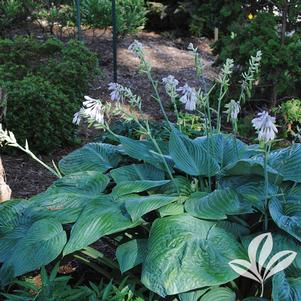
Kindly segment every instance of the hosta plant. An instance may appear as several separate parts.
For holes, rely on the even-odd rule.
[[[261,112],[252,122],[258,133],[258,144],[249,145],[237,138],[237,121],[240,109],[240,100],[233,100],[224,108],[233,127],[233,133],[222,133],[222,100],[227,93],[234,62],[230,59],[226,62],[215,84],[205,91],[185,85],[179,88],[179,82],[172,76],[164,79],[163,83],[173,105],[176,118],[180,113],[179,103],[205,120],[204,135],[193,139],[183,133],[181,127],[170,122],[162,103],[158,88],[159,82],[154,79],[140,43],[136,41],[130,48],[141,62],[140,69],[149,79],[154,89],[154,98],[158,103],[166,120],[167,139],[154,138],[148,122],[141,109],[141,98],[133,94],[129,89],[117,84],[110,84],[112,104],[106,104],[87,96],[82,108],[74,117],[74,124],[86,119],[89,124],[109,131],[115,140],[116,144],[90,143],[64,157],[59,163],[59,169],[62,176],[48,190],[28,200],[13,200],[0,205],[0,259],[2,263],[0,277],[2,286],[7,285],[13,278],[37,269],[59,257],[72,254],[85,248],[105,236],[110,236],[117,245],[116,256],[121,272],[140,278],[143,285],[163,298],[170,295],[179,301],[216,300],[253,300],[261,296],[275,300],[301,300],[301,144],[295,144],[283,149],[272,149],[277,132],[275,119],[266,112]],[[107,116],[112,113],[137,123],[143,133],[144,139],[138,140],[116,134],[109,128]],[[281,267],[269,278],[260,276],[265,288],[255,281],[240,276],[239,271],[271,271],[270,261]],[[196,62],[196,75],[202,79],[202,64],[196,48],[190,45],[189,49]],[[218,89],[218,108],[210,108],[210,96],[213,89]],[[122,102],[128,100],[130,110],[122,110]],[[232,268],[238,259],[242,263],[241,267]],[[256,246],[255,250],[248,253],[248,246]],[[5,131],[2,131],[2,142],[6,141]],[[265,234],[258,244],[255,238]],[[292,264],[284,271],[284,262]],[[241,93],[245,93],[247,87],[243,84]],[[141,118],[134,114],[134,110],[138,110]],[[268,242],[272,235],[273,248]]]

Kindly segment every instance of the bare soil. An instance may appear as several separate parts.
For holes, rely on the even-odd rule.
[[[208,82],[212,81],[216,76],[216,69],[212,67],[214,59],[210,47],[210,41],[203,38],[198,39],[178,38],[177,39],[153,33],[145,32],[141,32],[137,34],[124,37],[118,41],[118,83],[122,84],[130,88],[143,99],[144,110],[149,118],[158,120],[162,118],[158,105],[151,97],[152,90],[149,82],[143,75],[139,73],[139,64],[138,59],[133,56],[128,47],[135,39],[139,40],[144,46],[147,60],[151,63],[154,76],[158,81],[170,74],[174,75],[179,81],[182,86],[186,83],[192,86],[199,86],[194,74],[194,59],[186,50],[189,42],[193,42],[194,46],[198,47],[202,56],[205,68],[204,73]],[[51,173],[27,156],[22,154],[17,155],[3,154],[1,155],[6,174],[6,180],[12,190],[12,198],[28,198],[44,190],[49,187],[55,178]],[[96,31],[93,39],[93,32],[88,30],[84,32],[84,41],[87,46],[98,54],[100,62],[100,66],[103,73],[101,77],[97,79],[91,88],[90,97],[99,97],[104,100],[109,102],[108,84],[113,81],[112,39],[112,35],[110,31]],[[71,151],[71,149],[63,149],[50,156],[42,156],[42,159],[50,163],[52,159],[57,162],[60,158]],[[166,98],[165,105],[168,112],[170,105]]]

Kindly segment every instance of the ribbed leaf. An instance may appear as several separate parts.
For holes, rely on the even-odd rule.
[[[158,187],[165,185],[171,181],[167,180],[157,181],[145,180],[140,180],[136,181],[126,181],[118,183],[113,189],[112,191],[112,195],[119,197],[125,195],[136,193],[138,193],[149,190],[153,188]]]
[[[218,288],[214,288],[209,291],[203,296],[200,299],[200,301],[235,301],[236,299],[236,295],[231,289],[223,287],[216,287]]]
[[[238,139],[234,139],[233,135],[215,134],[207,138],[207,136],[199,137],[194,140],[196,142],[200,145],[207,151],[209,142],[209,147],[210,153],[220,164],[223,167],[240,159],[245,159],[249,157],[254,154],[254,151],[249,149],[246,144]]]
[[[272,152],[269,157],[269,165],[276,170],[282,175],[284,180],[288,180],[301,183],[301,144],[297,143],[289,147],[284,149],[280,149]]]
[[[287,278],[284,272],[278,272],[273,278],[272,295],[273,301],[294,301],[301,300],[301,277],[297,278]]]
[[[23,200],[10,200],[12,201],[1,203],[0,206],[0,262],[3,262],[7,260],[11,254],[12,251],[19,240],[24,237],[28,230],[31,226],[34,221],[30,215],[26,214],[27,209],[29,205],[29,201]]]
[[[66,235],[60,223],[54,219],[43,219],[36,222],[24,233],[22,238],[20,238],[13,249],[11,250],[9,255],[1,269],[0,276],[3,271],[12,270],[15,277],[39,268],[42,266],[47,264],[56,258],[61,252],[66,242]]]
[[[123,244],[118,247],[116,251],[116,255],[120,268],[121,272],[123,273],[142,263],[146,257],[147,253],[147,239],[135,239]]]
[[[208,195],[204,195],[204,193],[197,193],[187,200],[185,204],[185,208],[187,212],[194,216],[199,217],[205,219],[218,219],[216,220],[226,219],[228,215],[234,215],[238,213],[247,212],[252,212],[251,208],[244,207],[240,202],[238,196],[234,190],[228,188],[221,190],[216,190]]]
[[[101,143],[89,143],[81,148],[72,152],[63,158],[59,163],[59,168],[64,174],[68,174],[77,172],[82,171],[89,171],[93,170],[95,171],[104,172],[112,168],[117,166],[121,159],[120,151],[119,151],[118,147],[112,145]]]
[[[203,288],[205,289],[194,290],[196,291],[187,292],[179,294],[179,297],[180,301],[199,301],[201,296],[203,296],[206,292],[210,290],[210,288]]]
[[[185,196],[189,196],[192,192],[192,186],[190,181],[186,178],[182,176],[174,176],[174,179],[167,184],[163,186],[156,189],[155,190],[156,193],[165,194],[169,195],[173,194]]]
[[[55,217],[63,223],[71,223],[75,221],[84,207],[87,204],[94,199],[99,197],[101,193],[106,187],[109,181],[108,177],[99,172],[93,171],[87,171],[83,172],[80,172],[68,175],[58,180],[44,193],[38,195],[30,200],[32,210],[31,214],[36,218]]]
[[[122,202],[115,202],[111,200],[110,195],[97,198],[87,205],[72,228],[70,238],[64,250],[64,255],[68,254],[86,247],[106,235],[116,233],[125,229],[133,227],[139,224],[139,222],[133,223],[130,218],[130,216],[126,213]]]
[[[223,169],[222,174],[225,176],[240,176],[244,175],[244,176],[248,175],[249,176],[258,175],[263,177],[264,175],[264,167],[263,160],[260,159],[256,157],[257,158],[243,159],[242,159],[234,163],[232,163],[227,166]],[[282,181],[282,176],[277,171],[272,168],[268,166],[267,171],[268,169],[268,175],[270,183],[274,184]]]
[[[158,209],[159,214],[161,217],[173,215],[176,215],[184,213],[184,207],[183,202],[179,200],[179,201],[174,202],[164,206]]]
[[[164,180],[164,172],[161,170],[151,165],[147,164],[134,164],[130,165],[124,166],[114,169],[110,173],[115,182],[118,183],[126,181],[130,181],[145,180],[159,181]]]
[[[221,187],[225,188],[229,187],[235,190],[238,194],[240,199],[250,204],[254,207],[264,213],[265,186],[264,179],[258,176],[247,176],[243,177],[239,176],[232,176],[230,177],[224,177],[220,182]],[[278,192],[278,186],[269,183],[268,188],[268,195],[271,197],[275,196]]]
[[[125,202],[125,205],[126,209],[134,222],[137,220],[145,214],[152,211],[171,203],[177,200],[177,198],[164,195],[139,196],[137,195],[132,195],[125,197],[121,198],[121,201]]]
[[[209,152],[199,143],[192,140],[178,131],[174,129],[171,133],[169,143],[169,151],[171,156],[174,161],[177,168],[185,172],[190,175],[197,176],[211,176],[216,175],[219,169],[218,161],[214,159],[214,156],[211,156]]]
[[[164,159],[169,166],[172,170],[173,163],[171,159],[167,154],[167,150],[166,146],[163,142],[157,141],[157,145],[158,144],[163,155],[163,158],[152,142],[148,141],[134,140],[130,138],[122,136],[119,136],[119,139],[126,154],[135,159],[143,161],[152,165],[162,170],[166,171],[166,166],[165,168]]]
[[[229,268],[228,262],[237,258],[247,258],[243,249],[233,236],[217,226],[212,222],[200,220],[191,216],[185,214],[157,219],[152,226],[148,243],[148,254],[143,264],[142,281],[148,288],[162,296],[176,294],[203,287],[223,284],[236,278],[237,274]]]
[[[301,242],[301,204],[292,201],[282,202],[275,198],[270,201],[269,206],[270,213],[274,221],[278,226],[280,228],[288,233]]]

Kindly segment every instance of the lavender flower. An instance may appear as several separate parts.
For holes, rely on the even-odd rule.
[[[278,131],[275,125],[275,117],[271,117],[268,112],[264,111],[260,113],[258,113],[257,117],[252,120],[253,127],[257,130],[258,134],[258,139],[262,141],[266,142],[274,140]]]
[[[185,103],[185,109],[191,111],[195,110],[198,97],[197,93],[195,89],[196,88],[192,88],[187,84],[184,85],[184,86],[177,89],[177,91],[181,92],[182,94],[181,98],[180,96],[180,100],[184,105]]]

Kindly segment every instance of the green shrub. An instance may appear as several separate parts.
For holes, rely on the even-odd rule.
[[[301,100],[299,99],[291,99],[291,100],[284,102],[281,106],[282,111],[285,119],[287,123],[297,123],[301,124]]]
[[[301,93],[300,87],[301,67],[301,50],[300,35],[297,31],[293,32],[294,28],[290,28],[291,34],[286,33],[282,34],[279,30],[279,20],[272,13],[266,12],[259,12],[253,20],[245,22],[235,21],[229,26],[229,30],[233,34],[224,34],[214,46],[215,54],[219,55],[218,63],[224,62],[228,56],[236,59],[234,60],[243,67],[246,65],[251,54],[254,54],[256,50],[260,49],[263,53],[262,60],[261,76],[256,91],[257,97],[269,100],[271,105],[277,106],[279,99],[293,96],[300,97]]]
[[[14,27],[20,26],[30,17],[32,17],[35,6],[35,2],[31,0],[0,0],[0,36],[4,36],[7,30],[9,30]]]
[[[144,26],[146,20],[145,16],[147,11],[146,12],[145,1],[143,0],[118,0],[116,5],[117,25],[117,29],[119,34],[124,34],[134,32],[140,29]],[[106,28],[112,25],[112,2],[108,0],[83,0],[81,5],[82,9],[83,20],[83,24],[91,27],[92,28]]]
[[[14,129],[16,135],[23,143],[26,138],[31,142],[33,149],[42,152],[46,152],[55,149],[59,146],[70,145],[74,140],[74,127],[70,121],[78,106],[78,101],[72,100],[58,87],[41,76],[27,75],[23,79],[8,83],[5,87],[7,91],[7,97],[8,101],[6,119],[6,126]]]
[[[37,152],[49,152],[62,146],[69,145],[74,141],[74,129],[71,123],[71,118],[79,104],[82,102],[82,98],[89,88],[89,82],[98,73],[97,56],[92,53],[80,42],[71,40],[65,45],[58,40],[53,38],[43,42],[37,40],[33,38],[21,38],[14,40],[5,39],[0,41],[0,81],[7,94],[7,115],[4,121],[6,125],[15,131],[17,139],[23,143],[26,138],[30,139],[32,147]]]

